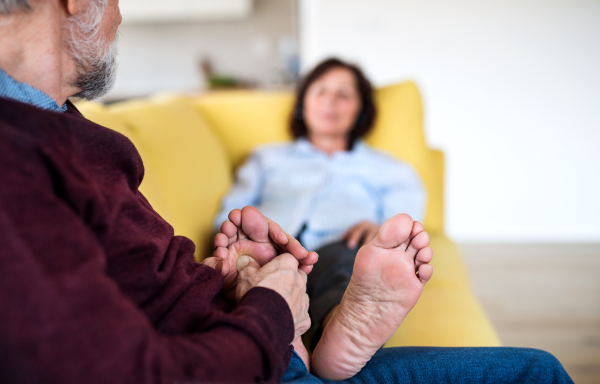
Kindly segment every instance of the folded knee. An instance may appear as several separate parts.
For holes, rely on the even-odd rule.
[[[539,382],[558,383],[572,383],[572,381],[559,360],[549,352],[537,349],[526,349],[529,360],[529,365],[532,370],[536,371],[542,380]]]

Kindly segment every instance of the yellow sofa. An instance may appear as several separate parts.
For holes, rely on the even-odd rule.
[[[156,210],[174,226],[176,233],[191,238],[197,245],[196,257],[199,261],[209,254],[212,237],[212,221],[219,208],[220,201],[232,183],[234,170],[257,145],[265,142],[290,140],[287,125],[294,96],[289,92],[227,91],[193,97],[181,95],[161,95],[104,106],[96,103],[77,103],[78,109],[89,119],[128,136],[137,147],[143,159],[146,171],[141,190]],[[466,270],[457,248],[444,234],[443,206],[444,164],[443,153],[427,148],[423,130],[423,113],[420,95],[414,83],[407,82],[378,89],[376,95],[379,108],[379,115],[373,132],[367,139],[368,143],[412,164],[422,177],[428,192],[428,204],[424,225],[431,235],[431,246],[434,252],[434,274],[418,303],[386,346],[496,346],[501,345],[496,333],[470,288]]]

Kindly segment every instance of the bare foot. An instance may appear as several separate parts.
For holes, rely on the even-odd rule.
[[[234,302],[236,286],[238,276],[237,261],[242,256],[250,256],[262,266],[281,253],[290,253],[300,260],[300,268],[308,274],[312,269],[312,265],[318,261],[317,253],[306,251],[296,239],[286,233],[275,223],[264,216],[255,207],[246,207],[241,210],[237,209],[230,212],[229,219],[222,224],[220,233],[215,236],[213,257],[206,259],[203,263],[219,270],[224,277],[223,293],[230,301]],[[300,336],[292,344],[295,350],[300,356],[310,371],[310,358]]]
[[[432,258],[432,251],[428,246],[430,240],[422,225],[405,214],[399,214],[384,222],[375,239],[360,249],[356,257],[352,278],[340,304],[328,323],[312,357],[313,370],[317,376],[333,380],[344,380],[357,374],[373,355],[390,338],[418,300],[425,284],[432,277],[432,266],[428,264]]]
[[[256,208],[249,206],[241,210],[237,209],[230,212],[229,219],[222,224],[220,233],[215,236],[213,256],[202,263],[220,270],[225,279],[223,293],[233,302],[235,295],[235,288],[237,284],[238,272],[236,267],[237,259],[243,255],[250,256],[262,266],[278,255],[284,253],[290,253],[300,261],[300,268],[308,274],[312,269],[312,265],[317,261],[318,257],[316,253],[306,251],[296,239],[283,231],[280,226],[264,216]]]

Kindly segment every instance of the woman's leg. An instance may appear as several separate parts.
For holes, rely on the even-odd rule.
[[[316,251],[319,256],[319,260],[314,266],[312,272],[308,275],[307,290],[310,300],[309,313],[311,320],[311,327],[308,333],[310,339],[307,345],[311,350],[315,348],[321,336],[325,319],[336,306],[340,303],[352,275],[354,262],[359,248],[353,249],[348,248],[344,242],[340,241],[323,247]]]
[[[467,383],[527,383],[538,384],[551,383],[556,384],[573,383],[559,361],[549,353],[534,349],[497,347],[487,348],[446,348],[424,347],[381,348],[357,375],[342,382],[347,383]],[[283,381],[285,383],[334,383],[333,381],[317,378],[308,372],[299,358],[293,357]]]

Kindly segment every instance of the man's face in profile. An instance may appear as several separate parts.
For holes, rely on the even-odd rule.
[[[117,0],[88,0],[87,3],[82,4],[85,8],[80,12],[68,18],[65,24],[65,33],[69,52],[76,65],[77,72],[72,84],[82,90],[74,96],[85,99],[91,100],[99,97],[107,93],[114,83],[116,77],[117,35],[118,27],[122,20]]]

